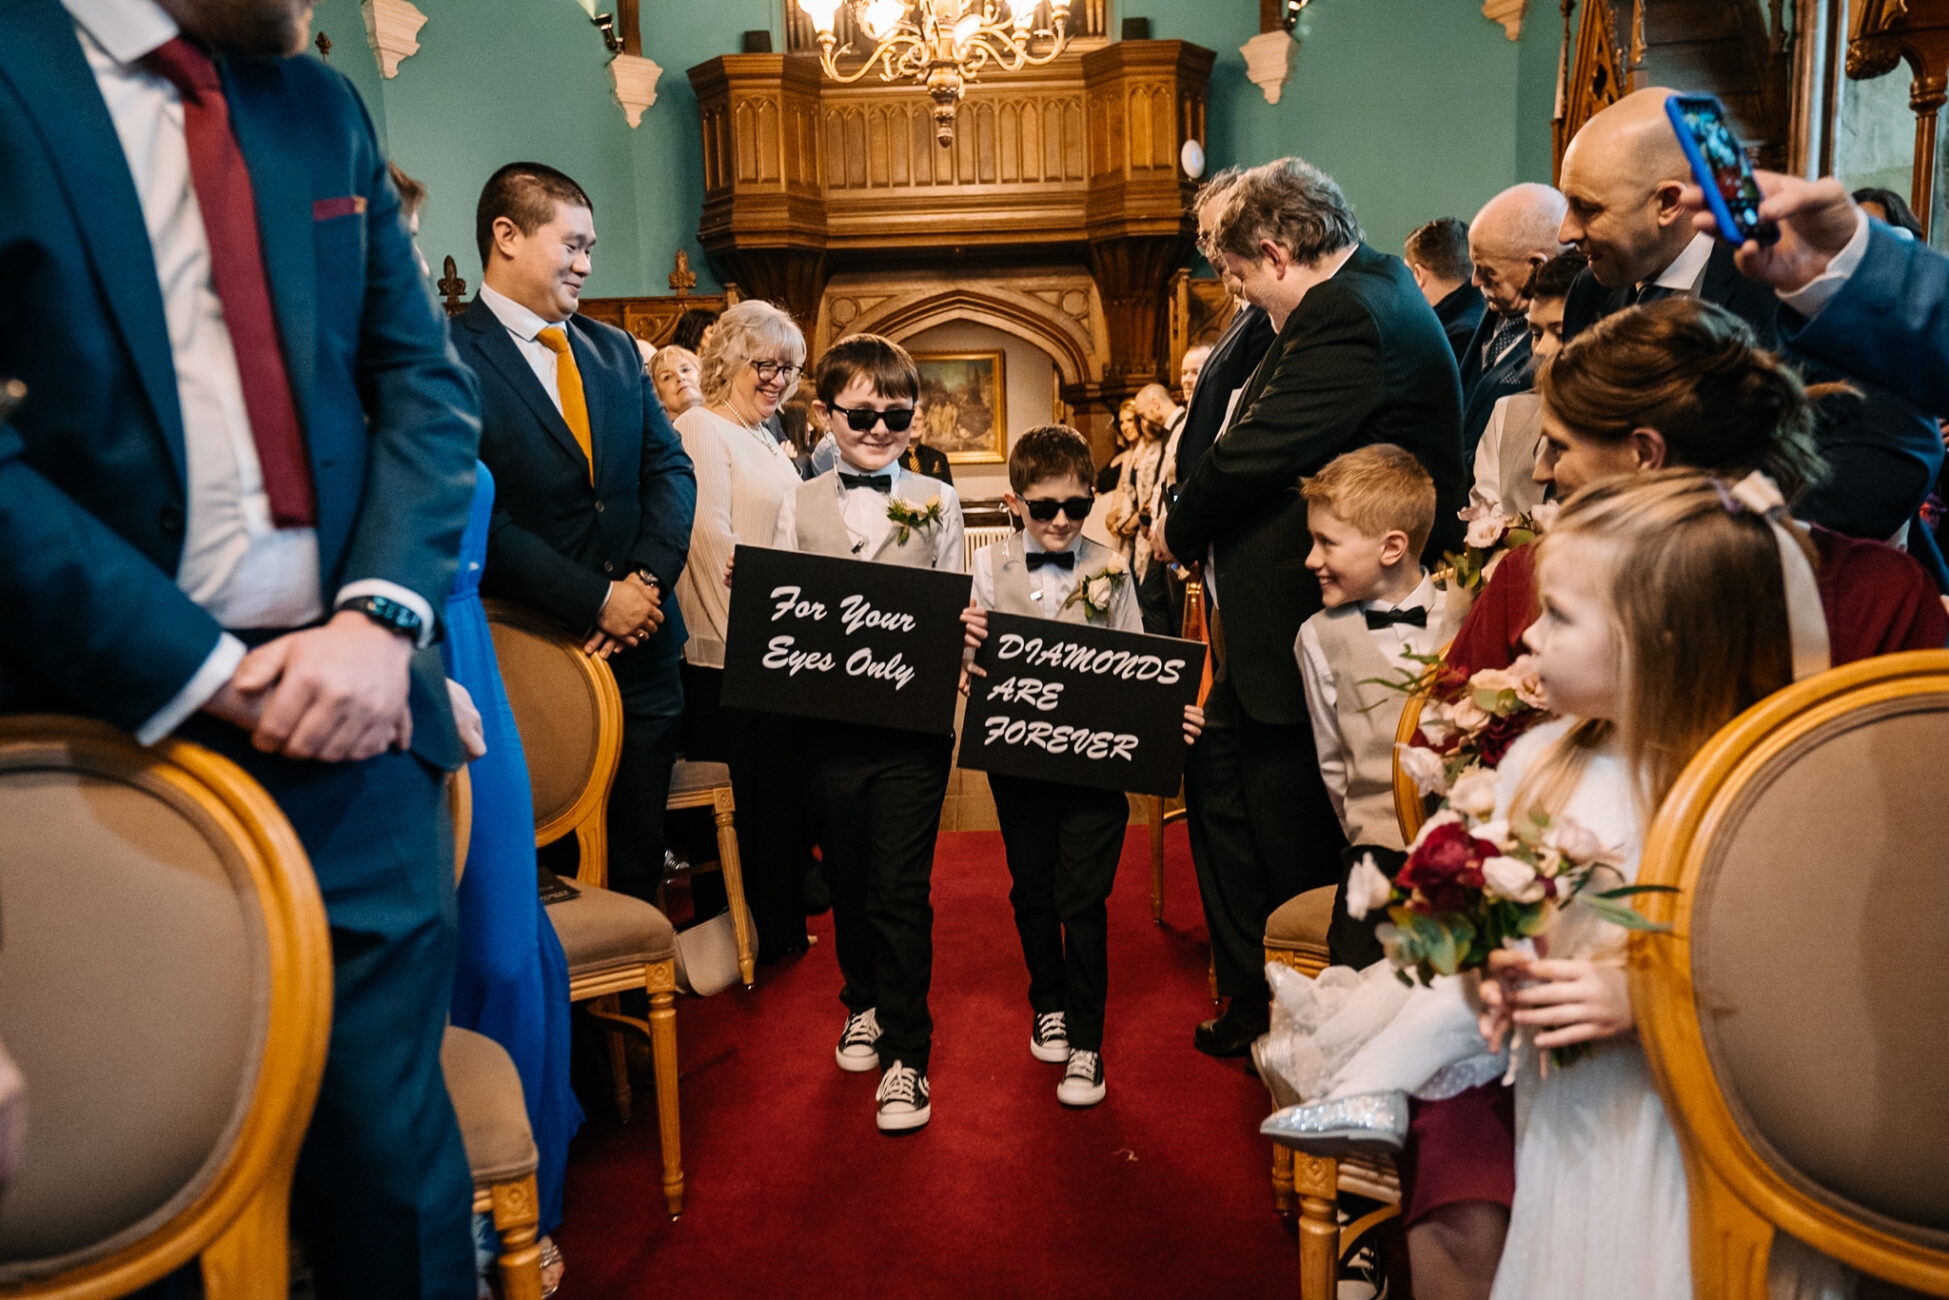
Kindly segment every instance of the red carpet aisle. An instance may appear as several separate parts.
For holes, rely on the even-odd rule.
[[[630,1127],[599,1114],[576,1142],[569,1170],[563,1247],[569,1265],[560,1300],[634,1300],[651,1297],[874,1296],[1253,1297],[1297,1294],[1294,1238],[1270,1210],[1267,1149],[1253,1134],[1267,1099],[1244,1063],[1211,1061],[1191,1049],[1191,1026],[1210,1013],[1203,923],[1182,826],[1169,828],[1165,927],[1150,922],[1147,831],[1132,826],[1110,906],[1111,982],[1105,1055],[1109,1096],[1094,1110],[1066,1111],[1053,1098],[1061,1068],[1030,1057],[1026,980],[1008,906],[1000,839],[996,832],[944,832],[935,868],[933,1123],[917,1136],[885,1137],[873,1127],[874,1074],[843,1074],[832,1056],[843,1014],[827,916],[811,925],[822,941],[804,958],[762,971],[758,988],[678,1003],[687,1211],[673,1224],[661,1209],[654,1114],[647,1092]]]

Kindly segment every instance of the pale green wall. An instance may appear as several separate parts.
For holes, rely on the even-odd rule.
[[[396,79],[379,78],[356,0],[318,0],[316,25],[334,41],[332,60],[364,94],[394,159],[431,188],[421,243],[435,268],[451,252],[472,287],[480,275],[472,238],[472,208],[480,186],[497,165],[522,157],[548,162],[574,175],[592,194],[600,241],[590,295],[661,294],[675,247],[687,246],[703,292],[716,287],[695,235],[702,191],[695,103],[685,70],[736,46],[742,29],[768,27],[782,46],[781,0],[643,0],[643,52],[664,67],[657,102],[631,131],[609,88],[603,44],[576,0],[415,0],[428,16],[419,53],[403,61]],[[1481,16],[1478,0],[1318,0],[1306,13],[1290,80],[1275,107],[1246,78],[1238,46],[1257,30],[1257,0],[1123,0],[1112,7],[1120,17],[1149,16],[1155,37],[1191,40],[1217,52],[1210,97],[1208,140],[1212,168],[1297,152],[1337,176],[1374,244],[1393,253],[1412,227],[1438,214],[1468,218],[1489,195],[1518,180],[1549,180],[1551,113],[1559,33],[1553,6],[1535,2],[1519,44]]]

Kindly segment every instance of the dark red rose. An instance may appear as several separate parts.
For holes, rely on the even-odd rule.
[[[1397,887],[1419,892],[1434,911],[1458,911],[1466,909],[1481,893],[1483,886],[1482,863],[1498,852],[1494,844],[1471,835],[1461,823],[1444,823],[1429,831],[1396,876]]]

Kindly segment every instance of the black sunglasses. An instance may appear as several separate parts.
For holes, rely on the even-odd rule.
[[[905,432],[909,428],[915,413],[915,408],[893,408],[882,411],[865,408],[843,408],[830,404],[828,409],[844,417],[852,431],[862,433],[871,431],[877,423],[883,419],[889,432],[898,433]]]
[[[1093,505],[1093,498],[1089,496],[1080,496],[1061,500],[1024,498],[1023,503],[1030,517],[1038,522],[1046,522],[1054,519],[1059,511],[1065,514],[1073,521],[1084,521],[1090,513]]]

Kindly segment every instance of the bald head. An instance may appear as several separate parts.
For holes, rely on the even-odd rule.
[[[1158,436],[1178,409],[1168,390],[1162,383],[1149,383],[1142,387],[1134,396],[1135,409],[1146,426],[1144,432],[1149,436]]]
[[[1687,213],[1678,205],[1680,191],[1692,179],[1689,165],[1665,111],[1665,102],[1675,91],[1656,87],[1634,92],[1591,118],[1572,140],[1564,156],[1560,184],[1569,203],[1560,238],[1579,247],[1589,257],[1591,273],[1608,288],[1628,287],[1654,278],[1691,243],[1694,231]]]
[[[1473,282],[1482,290],[1491,310],[1506,315],[1520,314],[1528,306],[1523,290],[1533,270],[1562,250],[1557,235],[1566,211],[1564,196],[1550,186],[1537,183],[1522,183],[1504,190],[1485,204],[1469,227],[1469,255],[1474,265]]]

